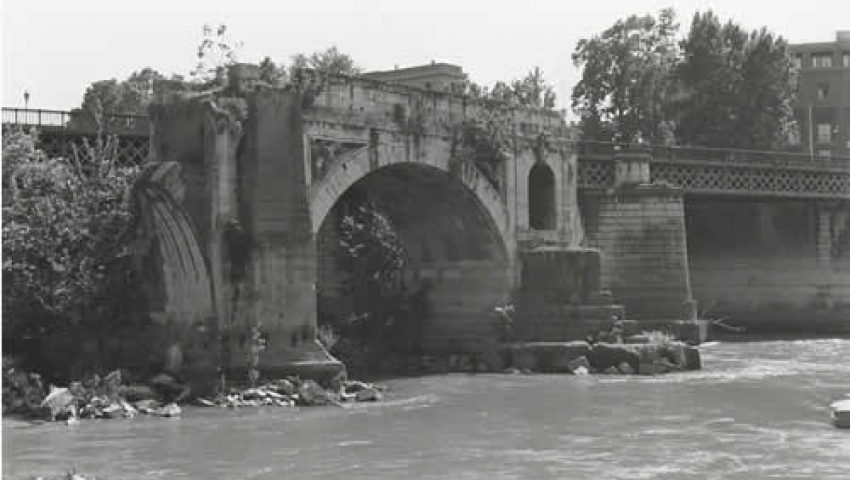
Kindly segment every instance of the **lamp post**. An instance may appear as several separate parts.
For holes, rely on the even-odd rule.
[[[23,94],[23,96],[25,104],[25,109],[28,109],[28,103],[30,98],[30,94],[28,90],[25,90]]]

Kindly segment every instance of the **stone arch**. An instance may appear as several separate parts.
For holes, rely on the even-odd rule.
[[[450,169],[447,155],[435,162],[411,162],[392,155],[384,155],[385,160],[382,165],[374,166],[370,160],[368,149],[362,149],[343,161],[336,162],[322,179],[311,186],[309,192],[310,209],[313,233],[317,233],[322,223],[330,210],[343,193],[355,183],[376,169],[399,164],[411,164],[439,170],[448,173]],[[512,256],[512,237],[508,229],[508,215],[501,195],[486,178],[474,167],[465,169],[464,174],[458,176],[463,184],[477,200],[481,207],[487,214],[494,227],[499,233],[499,237],[509,256]]]
[[[368,154],[358,158],[347,158],[345,164],[336,164],[311,192],[311,213],[317,238],[317,290],[323,302],[331,308],[351,309],[333,279],[340,276],[334,270],[330,249],[339,244],[337,226],[341,214],[337,204],[342,205],[350,193],[356,191],[368,196],[389,217],[408,253],[408,263],[402,275],[410,294],[426,288],[429,305],[423,324],[421,347],[429,351],[475,350],[493,338],[493,306],[508,299],[513,279],[510,254],[505,231],[507,219],[501,198],[486,178],[473,171],[460,175],[448,172],[448,164],[403,161],[387,162],[377,168],[370,168]],[[345,315],[341,310],[332,315]]]
[[[184,187],[181,179],[182,169],[177,162],[149,163],[133,186],[132,199],[138,223],[134,249],[139,261],[138,270],[147,273],[148,286],[152,289],[147,295],[151,313],[203,321],[214,316],[216,312],[212,282],[196,229],[189,213],[181,204]]]
[[[535,163],[530,170],[528,177],[528,208],[529,228],[536,230],[554,230],[556,227],[556,206],[555,177],[551,168],[547,165],[543,163]]]

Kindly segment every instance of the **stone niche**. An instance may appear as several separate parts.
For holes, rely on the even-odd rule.
[[[612,303],[610,294],[600,291],[600,274],[601,256],[599,250],[579,248],[545,247],[520,253],[520,283],[516,298],[516,319],[514,325],[514,339],[520,341],[557,341],[580,339],[611,327],[615,321],[624,317],[624,307]]]

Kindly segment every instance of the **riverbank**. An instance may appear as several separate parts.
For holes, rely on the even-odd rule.
[[[832,427],[827,406],[850,391],[850,340],[825,339],[743,343],[714,343],[701,347],[703,369],[662,375],[450,374],[388,380],[382,402],[348,403],[341,407],[244,408],[240,409],[185,407],[182,418],[162,419],[140,416],[131,421],[89,421],[70,427],[57,423],[33,423],[7,418],[3,420],[3,477],[14,480],[69,471],[72,467],[89,477],[129,480],[159,478],[346,479],[415,478],[419,479],[470,478],[508,479],[519,478],[588,480],[649,478],[706,479],[810,478],[820,480],[844,480],[850,467],[848,431]]]
[[[337,405],[346,402],[368,402],[382,400],[382,388],[378,385],[337,377],[322,385],[313,380],[290,377],[262,382],[247,388],[219,386],[215,395],[201,397],[192,392],[189,382],[180,380],[179,374],[161,372],[144,384],[128,382],[120,369],[102,376],[91,374],[66,386],[46,386],[38,373],[26,372],[12,362],[5,362],[3,381],[3,414],[63,421],[74,423],[82,419],[132,418],[139,414],[163,417],[179,416],[183,412],[179,404],[193,404],[198,406],[239,408],[268,406],[281,407]],[[556,373],[580,375],[595,374],[632,374],[653,375],[701,368],[699,349],[680,342],[676,342],[663,335],[646,334],[632,336],[617,343],[576,341],[570,342],[529,342],[506,344],[487,352],[451,354],[441,356],[387,357],[396,375],[439,374],[453,372],[480,373]]]

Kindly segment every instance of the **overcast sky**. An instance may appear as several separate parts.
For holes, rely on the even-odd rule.
[[[286,62],[295,53],[316,51],[335,44],[366,70],[388,69],[439,61],[460,64],[473,80],[485,84],[521,77],[531,66],[541,66],[547,79],[556,86],[561,108],[567,106],[570,89],[580,76],[569,57],[578,39],[592,36],[628,14],[654,13],[667,6],[674,6],[684,32],[694,12],[712,9],[724,19],[733,19],[750,29],[766,26],[792,42],[833,41],[837,29],[850,29],[850,0],[745,1],[741,0],[699,0],[675,1],[637,0],[572,2],[565,0],[542,1],[380,0],[343,1],[167,0],[105,1],[85,0],[6,0],[2,2],[2,80],[3,106],[23,106],[23,90],[30,90],[30,108],[69,109],[79,104],[87,84],[100,79],[125,79],[132,71],[149,66],[163,73],[188,73],[196,62],[196,48],[202,36],[202,24],[226,23],[232,38],[243,41],[239,61],[257,61],[267,55],[277,62]]]

